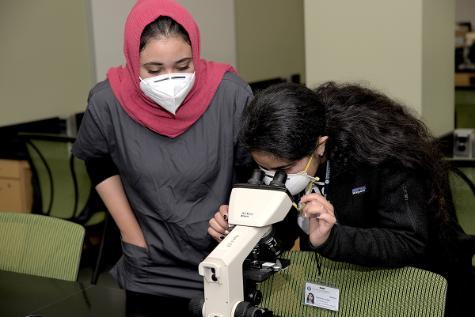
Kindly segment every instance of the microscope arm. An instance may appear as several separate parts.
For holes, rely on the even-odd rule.
[[[231,192],[228,216],[229,225],[236,225],[227,236],[198,266],[199,273],[204,279],[204,301],[199,303],[199,305],[191,304],[193,313],[205,317],[229,317],[262,316],[265,311],[244,300],[243,263],[259,242],[265,237],[271,233],[273,224],[283,220],[292,206],[291,197],[283,184],[287,178],[285,172],[277,171],[270,185],[265,185],[258,182],[251,182],[247,184],[235,184]],[[258,170],[255,176],[259,176],[262,172]]]
[[[245,259],[262,238],[271,232],[271,226],[257,227],[242,226],[237,225],[230,233],[208,256],[199,266],[199,274],[204,276],[204,284],[205,300],[206,304],[203,308],[203,316],[211,316],[215,317],[230,316],[234,316],[237,304],[242,301],[244,297],[242,265]]]

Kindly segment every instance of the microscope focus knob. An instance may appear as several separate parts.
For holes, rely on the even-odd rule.
[[[272,317],[273,315],[272,311],[266,310],[268,309],[263,309],[252,305],[248,302],[244,301],[238,304],[235,311],[234,316],[235,317]]]
[[[253,290],[248,293],[247,298],[251,304],[252,303],[254,305],[258,305],[261,303],[262,299],[262,292],[259,290]]]

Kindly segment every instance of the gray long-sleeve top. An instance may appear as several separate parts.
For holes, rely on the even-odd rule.
[[[248,85],[232,73],[226,73],[209,107],[199,120],[180,136],[171,138],[156,133],[142,126],[130,118],[117,101],[107,81],[98,84],[91,92],[87,107],[73,151],[74,155],[86,161],[95,159],[110,158],[117,167],[127,198],[143,232],[147,245],[146,249],[123,242],[123,256],[111,271],[121,286],[132,291],[158,295],[191,298],[202,294],[202,278],[198,273],[197,266],[215,246],[207,232],[208,223],[221,204],[227,203],[237,167],[236,163],[247,161],[241,157],[247,155],[238,146],[238,131],[242,111],[252,98],[252,93]]]

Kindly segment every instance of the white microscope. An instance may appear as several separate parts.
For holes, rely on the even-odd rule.
[[[277,258],[280,253],[272,236],[272,225],[283,220],[292,206],[291,194],[285,189],[286,173],[282,171],[277,171],[271,183],[265,186],[262,181],[263,173],[259,170],[255,170],[253,175],[247,184],[236,184],[233,188],[230,197],[228,219],[229,224],[234,227],[226,237],[209,255],[206,259],[199,264],[199,274],[204,277],[204,300],[197,301],[191,300],[190,309],[196,316],[205,317],[270,317],[274,314],[267,309],[257,307],[261,299],[260,292],[255,290],[255,284],[264,280],[274,273],[288,266],[288,261]]]

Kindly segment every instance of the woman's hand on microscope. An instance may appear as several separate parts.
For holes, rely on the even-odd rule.
[[[209,224],[208,231],[209,235],[219,242],[223,240],[230,231],[231,229],[228,223],[228,205],[221,205],[219,209],[215,214],[213,218],[210,219]]]
[[[328,238],[332,228],[336,224],[336,219],[333,206],[325,197],[318,193],[304,195],[301,199],[301,203],[305,204],[303,211],[304,216],[309,218],[309,237],[311,244],[315,247],[322,245]]]

